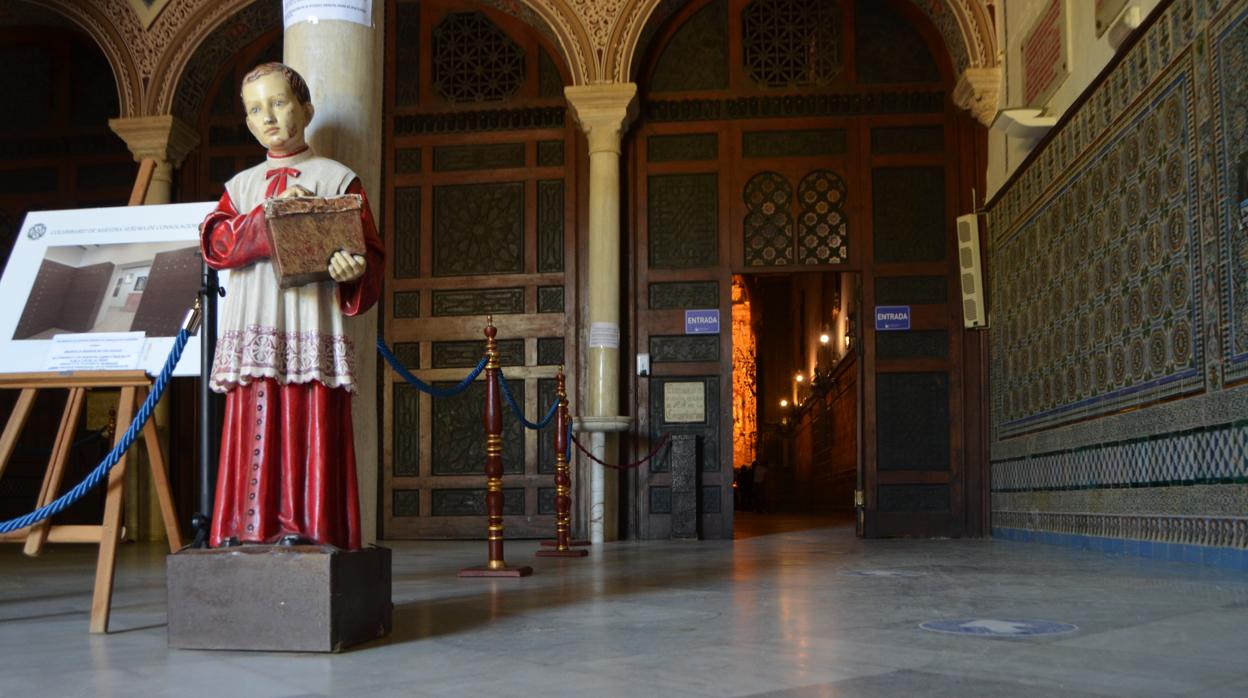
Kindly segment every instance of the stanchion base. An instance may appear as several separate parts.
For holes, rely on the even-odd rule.
[[[567,544],[571,547],[580,547],[591,546],[592,542],[588,540],[572,540]],[[558,545],[557,541],[553,540],[543,540],[538,543],[543,547],[557,547]]]
[[[532,568],[528,566],[517,566],[507,565],[499,568],[492,568],[488,566],[478,566],[465,568],[460,570],[456,576],[460,577],[524,577],[532,575]]]
[[[564,550],[552,549],[540,549],[534,554],[539,557],[552,557],[575,558],[584,557],[588,555],[588,551],[583,549],[568,549]]]

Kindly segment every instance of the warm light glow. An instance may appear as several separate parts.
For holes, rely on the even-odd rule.
[[[819,338],[820,343],[826,345],[830,342],[830,335],[826,333],[822,333]]]
[[[844,340],[846,348],[849,348],[851,344],[852,339],[850,335],[845,335]]]
[[[804,374],[802,372],[798,372],[795,376],[795,381],[799,384],[804,382],[805,378]]]
[[[756,380],[757,369],[756,340],[752,323],[752,314],[747,289],[738,277],[734,277],[731,289],[731,301],[733,360],[732,378],[733,386],[732,404],[733,422],[733,463],[735,468],[742,468],[753,462],[756,457],[758,398]]]
[[[785,408],[789,405],[789,401],[786,399],[781,399],[780,402],[780,407]]]

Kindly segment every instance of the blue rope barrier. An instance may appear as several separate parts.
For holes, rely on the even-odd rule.
[[[56,515],[71,506],[102,481],[138,437],[163,393],[191,335],[183,328],[178,334],[166,362],[144,402],[140,407],[123,437],[89,475],[71,490],[54,501],[26,515],[0,523],[0,533],[6,533],[24,528]]]
[[[463,392],[470,386],[486,367],[487,358],[483,357],[470,374],[454,387],[443,389],[434,387],[422,381],[406,369],[385,343],[383,338],[377,337],[377,350],[394,371],[407,382],[421,391],[434,397],[444,398],[454,396]]]
[[[523,411],[515,400],[510,390],[506,380],[500,367],[499,372],[499,381],[505,398],[512,410],[526,428],[537,431],[543,429],[550,424],[556,413],[559,403],[558,398],[554,401],[543,419],[539,422],[535,423],[528,421],[524,415]]]

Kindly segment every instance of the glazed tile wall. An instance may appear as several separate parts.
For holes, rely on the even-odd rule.
[[[991,335],[993,528],[1009,538],[1017,530],[1247,548],[1248,418],[1248,0],[1176,0],[1162,5],[1160,16],[1031,162],[992,202],[988,216],[993,311]]]

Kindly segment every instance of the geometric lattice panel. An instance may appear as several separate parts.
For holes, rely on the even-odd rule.
[[[479,275],[522,272],[524,261],[524,184],[520,182],[448,185],[434,187],[433,217],[434,276]]]
[[[798,248],[799,262],[803,264],[831,264],[844,262],[848,259],[847,218],[844,212],[846,189],[842,178],[831,170],[817,170],[805,176],[799,186],[799,203],[802,211],[799,217]]]
[[[742,48],[745,73],[760,85],[768,87],[790,87],[828,84],[839,73],[841,66],[839,51],[840,16],[838,3],[827,1],[812,2],[805,0],[754,0],[742,10]]]
[[[652,175],[648,177],[648,205],[649,261],[652,268],[689,268],[715,266],[718,261],[718,182],[716,173],[696,174]]]
[[[525,75],[525,53],[498,27],[479,12],[455,12],[447,15],[433,30],[432,80],[434,86],[443,97],[452,102],[473,102],[502,100],[512,95],[523,84]]]
[[[788,181],[780,174],[773,172],[762,172],[752,177],[745,186],[744,197],[748,210],[744,223],[744,237],[745,263],[750,266],[780,266],[793,264],[793,223],[791,213],[793,190]]]

